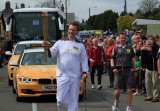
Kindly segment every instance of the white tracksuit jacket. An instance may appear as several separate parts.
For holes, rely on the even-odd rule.
[[[57,81],[57,103],[58,111],[78,111],[78,101],[79,93],[80,79],[82,72],[88,72],[88,61],[85,48],[83,43],[79,43],[75,41],[67,40],[58,40],[50,49],[52,58],[53,56],[57,56],[57,67],[56,71]]]

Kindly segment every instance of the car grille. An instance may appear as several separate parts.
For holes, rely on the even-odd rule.
[[[51,79],[39,79],[38,82],[40,84],[51,84]]]
[[[57,84],[57,80],[55,79],[53,79],[53,84]]]
[[[57,82],[56,78],[54,79],[39,79],[38,82],[40,84],[52,84],[50,83],[54,84],[57,84]]]

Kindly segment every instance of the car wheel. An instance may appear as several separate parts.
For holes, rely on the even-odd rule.
[[[16,91],[13,85],[12,87],[12,91],[15,95],[16,93]]]
[[[79,100],[82,101],[84,96],[84,94],[80,95],[79,96]]]
[[[17,90],[16,92],[16,101],[18,102],[22,102],[23,100],[23,98],[18,96]]]
[[[23,100],[23,98],[18,96],[18,89],[15,90],[16,94],[16,101],[18,102],[22,102]]]
[[[8,78],[8,85],[11,86],[13,85],[13,81]]]
[[[18,102],[22,102],[23,101],[22,97],[20,97],[16,96],[16,101]]]

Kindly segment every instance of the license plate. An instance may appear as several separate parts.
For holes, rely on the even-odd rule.
[[[42,90],[47,91],[45,90],[49,91],[47,90],[55,91],[57,88],[57,86],[42,86]]]

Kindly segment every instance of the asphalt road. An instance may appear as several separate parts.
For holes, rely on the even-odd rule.
[[[16,102],[16,99],[15,94],[12,93],[12,87],[10,86],[8,86],[7,71],[7,69],[5,65],[3,68],[0,68],[0,111],[57,111],[56,105],[56,101],[55,96],[35,98],[28,98],[26,99],[22,102]],[[90,78],[88,78],[87,83],[87,89],[86,100],[84,99],[81,101],[79,101],[79,111],[111,111],[111,107],[114,100],[113,93],[114,90],[107,87],[108,83],[108,76],[107,74],[103,74],[102,79],[102,90],[92,89],[89,87],[91,86],[90,82]],[[133,98],[133,102],[132,107],[133,111],[159,111],[160,109],[160,102],[158,103],[144,102],[144,95],[139,95],[141,96],[134,96]],[[117,111],[125,111],[126,105],[126,94],[121,94],[120,101],[120,103]],[[95,75],[95,80],[97,80],[96,76]]]

